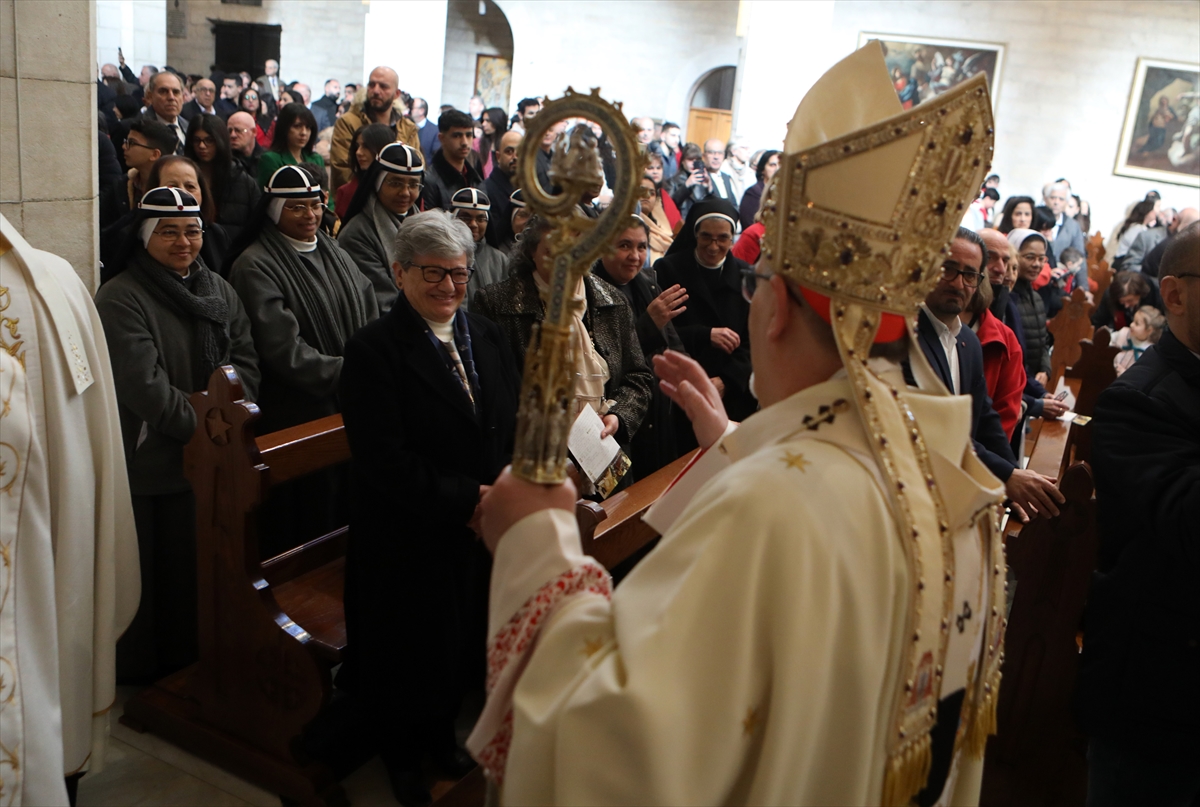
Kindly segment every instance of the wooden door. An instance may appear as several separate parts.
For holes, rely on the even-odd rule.
[[[728,142],[732,127],[732,111],[726,110],[698,107],[691,107],[689,113],[686,134],[686,142],[693,142],[702,146],[706,140],[713,139]]]

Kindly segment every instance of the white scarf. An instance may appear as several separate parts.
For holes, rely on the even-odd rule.
[[[587,306],[584,278],[580,277],[571,296],[572,308],[572,352],[577,380],[575,391],[575,416],[579,413],[584,405],[589,405],[600,415],[606,414],[608,408],[604,396],[604,389],[610,377],[608,365],[604,358],[597,353],[590,334],[586,329],[583,319]],[[535,271],[533,275],[536,287],[545,299],[550,285]]]

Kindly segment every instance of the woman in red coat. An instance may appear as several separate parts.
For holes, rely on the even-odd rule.
[[[989,309],[992,301],[992,291],[989,284],[981,283],[965,312],[971,327],[978,337],[982,348],[985,379],[988,393],[999,416],[1004,430],[1011,441],[1020,418],[1023,392],[1026,384],[1026,373],[1024,368],[1022,348],[1013,331],[992,314]]]

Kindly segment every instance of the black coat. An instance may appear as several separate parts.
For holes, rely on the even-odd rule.
[[[721,270],[710,270],[698,265],[692,252],[681,252],[658,259],[654,266],[660,286],[665,289],[677,284],[688,292],[687,310],[673,321],[687,353],[697,360],[711,377],[720,377],[726,386],[724,403],[730,418],[740,421],[758,409],[757,401],[749,392],[751,370],[748,324],[749,305],[742,295],[741,271],[750,267],[729,253]],[[718,327],[727,327],[738,333],[741,343],[730,355],[711,344],[711,330]]]
[[[511,178],[495,168],[483,184],[482,189],[488,196],[491,206],[488,225],[485,237],[489,245],[503,251],[514,241],[511,218],[512,206],[511,195],[515,189],[512,183]]]
[[[587,307],[584,321],[598,353],[607,363],[610,377],[605,387],[605,397],[615,402],[609,411],[618,417],[620,424],[615,437],[622,446],[627,446],[637,432],[649,409],[652,395],[653,375],[647,365],[635,331],[632,310],[623,296],[608,283],[593,276],[585,276]],[[471,310],[495,322],[503,331],[519,367],[523,368],[524,356],[530,342],[533,324],[544,320],[544,307],[532,276],[532,267],[518,265],[508,279],[480,290],[471,303]]]
[[[479,387],[474,393],[477,412],[427,335],[427,326],[401,295],[389,314],[363,327],[346,344],[338,394],[351,453],[352,493],[350,532],[345,571],[345,613],[349,648],[345,676],[338,683],[362,692],[385,720],[452,720],[465,685],[482,682],[486,636],[487,590],[491,556],[467,526],[479,500],[479,486],[492,483],[512,456],[520,378],[504,336],[496,325],[474,314],[466,314]]]
[[[753,224],[761,203],[762,195],[765,188],[764,184],[761,180],[745,190],[739,206],[739,218],[743,230]]]
[[[633,461],[633,472],[638,479],[643,478],[676,459],[682,453],[678,449],[674,425],[675,405],[660,389],[658,378],[654,377],[652,383],[652,399],[647,415],[631,444],[631,457]],[[592,268],[594,274],[617,288],[631,305],[637,334],[647,366],[653,371],[652,357],[669,349],[681,352],[686,352],[672,321],[670,321],[660,330],[647,312],[648,305],[662,292],[652,269],[644,269],[623,287],[615,284],[600,262]]]
[[[482,174],[469,161],[464,164],[466,171],[465,175],[449,164],[439,148],[424,173],[424,188],[422,196],[425,210],[436,208],[451,210],[453,194],[466,187],[479,188],[484,184]]]
[[[1007,482],[1016,466],[1010,443],[987,391],[981,344],[972,329],[964,325],[959,331],[956,342],[958,358],[961,394],[969,394],[972,398],[972,439],[976,455],[1001,482]],[[944,350],[928,314],[922,308],[918,322],[918,341],[924,354],[949,391],[953,389],[950,367]],[[911,371],[905,362],[905,377],[912,383]]]
[[[1084,726],[1092,734],[1169,748],[1174,756],[1188,749],[1200,754],[1200,559],[1200,361],[1169,331],[1099,397],[1094,415],[1092,459],[1096,490],[1099,560],[1089,596],[1077,707]]]
[[[225,229],[231,243],[236,241],[257,205],[261,196],[261,192],[256,182],[242,170],[238,163],[232,162],[230,168],[230,175],[227,180],[223,198],[217,200],[217,222]]]
[[[1024,350],[1024,361],[1027,377],[1031,379],[1041,372],[1050,373],[1049,338],[1045,308],[1042,298],[1032,287],[1029,281],[1018,278],[1012,290],[1010,298],[1016,305],[1022,330],[1019,337]]]

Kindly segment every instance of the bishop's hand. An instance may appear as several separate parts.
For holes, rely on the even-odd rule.
[[[726,431],[729,421],[720,393],[700,364],[690,357],[675,351],[669,350],[653,357],[654,369],[660,381],[660,389],[675,403],[683,409],[692,424],[699,446],[706,449],[712,446]]]
[[[512,474],[511,466],[507,466],[494,483],[484,494],[480,503],[482,536],[487,548],[494,554],[501,539],[512,526],[527,516],[543,510],[562,509],[574,514],[577,493],[574,485],[569,479],[558,485],[543,485],[524,480]]]

